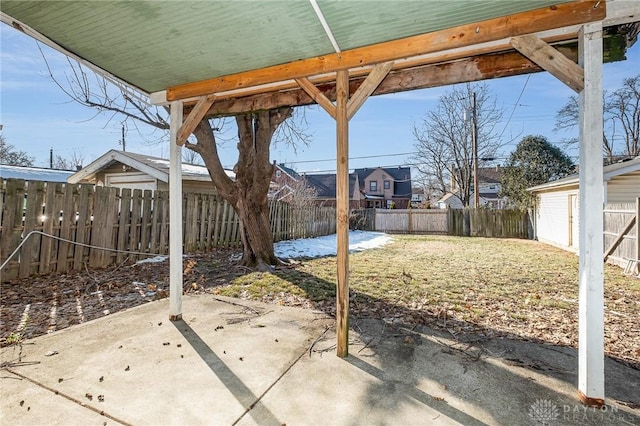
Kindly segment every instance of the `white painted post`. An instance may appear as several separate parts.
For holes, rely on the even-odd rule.
[[[602,406],[604,402],[604,269],[602,257],[604,248],[603,225],[604,188],[602,150],[603,139],[602,58],[603,54],[601,21],[582,26],[579,32],[579,63],[584,69],[584,89],[579,96],[580,122],[579,179],[580,197],[579,281],[579,365],[578,384],[579,398],[585,404],[591,406]]]
[[[169,182],[170,223],[169,248],[170,274],[170,320],[174,321],[182,319],[183,264],[182,259],[183,255],[182,206],[182,198],[181,145],[177,144],[178,131],[183,121],[183,104],[179,101],[173,101],[170,107],[170,159]]]

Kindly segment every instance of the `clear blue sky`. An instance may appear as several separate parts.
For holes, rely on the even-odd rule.
[[[71,102],[50,79],[35,40],[4,24],[0,24],[0,121],[6,141],[36,158],[36,166],[48,167],[50,147],[57,156],[68,157],[75,151],[84,157],[85,165],[110,149],[120,149],[121,119],[110,115],[96,115],[95,111]],[[411,156],[405,154],[415,151],[415,141],[412,135],[412,129],[436,103],[439,96],[449,88],[435,88],[370,98],[350,122],[350,168],[406,165],[411,163]],[[502,154],[506,157],[521,137],[530,134],[543,135],[553,142],[577,135],[577,127],[573,132],[553,133],[555,114],[574,92],[546,72],[530,75],[491,80],[487,83],[497,99],[498,105],[504,108],[503,122],[496,127],[501,131],[505,129],[503,138],[521,135]],[[297,152],[284,145],[277,145],[272,148],[272,160],[284,162],[300,172],[335,171],[335,123],[325,112],[317,107],[309,107],[305,114],[314,140],[309,147],[297,147]],[[637,42],[627,53],[627,61],[604,65],[604,88],[610,90],[618,88],[623,79],[637,75],[640,71],[640,47]],[[126,134],[127,150],[162,157],[168,156],[167,136],[159,143],[160,134],[150,132],[142,135],[132,130]],[[66,66],[65,56],[43,46],[46,56],[54,69],[63,70]],[[234,143],[227,143],[220,151],[224,166],[232,167],[237,156]]]

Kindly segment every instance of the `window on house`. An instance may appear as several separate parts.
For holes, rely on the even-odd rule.
[[[384,183],[384,189],[390,189],[390,182],[389,180],[385,180]]]
[[[377,187],[377,181],[370,181],[370,191],[374,192],[378,190]]]
[[[276,177],[281,177],[281,172],[282,171],[278,170],[276,172]]]

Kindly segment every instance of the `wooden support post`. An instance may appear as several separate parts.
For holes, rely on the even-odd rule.
[[[604,404],[604,268],[602,258],[603,242],[603,217],[604,189],[602,147],[603,118],[602,79],[602,25],[600,21],[582,26],[579,32],[579,62],[584,71],[584,88],[579,95],[580,125],[579,176],[580,204],[579,281],[579,351],[578,394],[580,399],[585,405],[600,407]]]
[[[349,303],[348,272],[348,230],[349,197],[348,188],[349,184],[348,159],[348,108],[349,82],[348,71],[337,71],[337,80],[336,118],[337,156],[336,198],[337,212],[337,292],[336,309],[337,331],[337,356],[342,357],[348,356],[348,325]]]
[[[336,184],[337,281],[336,304],[337,339],[337,356],[342,357],[348,357],[349,303],[348,266],[349,228],[349,197],[348,136],[348,123],[350,119],[358,110],[389,72],[394,63],[389,62],[375,67],[371,73],[363,82],[359,89],[355,92],[353,102],[349,98],[349,70],[341,70],[336,72],[336,101],[335,105],[306,78],[295,79],[298,85],[333,117],[336,121],[337,169]]]
[[[182,173],[181,169],[182,157],[182,146],[178,143],[178,133],[183,121],[183,105],[181,101],[173,101],[170,108],[170,150],[169,191],[169,202],[170,206],[169,217],[170,226],[169,241],[170,279],[170,291],[169,316],[171,321],[176,321],[182,319],[183,264],[182,259],[183,254],[182,209]]]

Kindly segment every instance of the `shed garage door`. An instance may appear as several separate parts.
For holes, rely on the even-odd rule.
[[[144,173],[124,173],[120,174],[109,174],[105,175],[105,185],[113,187],[146,190],[156,190],[157,186],[156,179]]]

